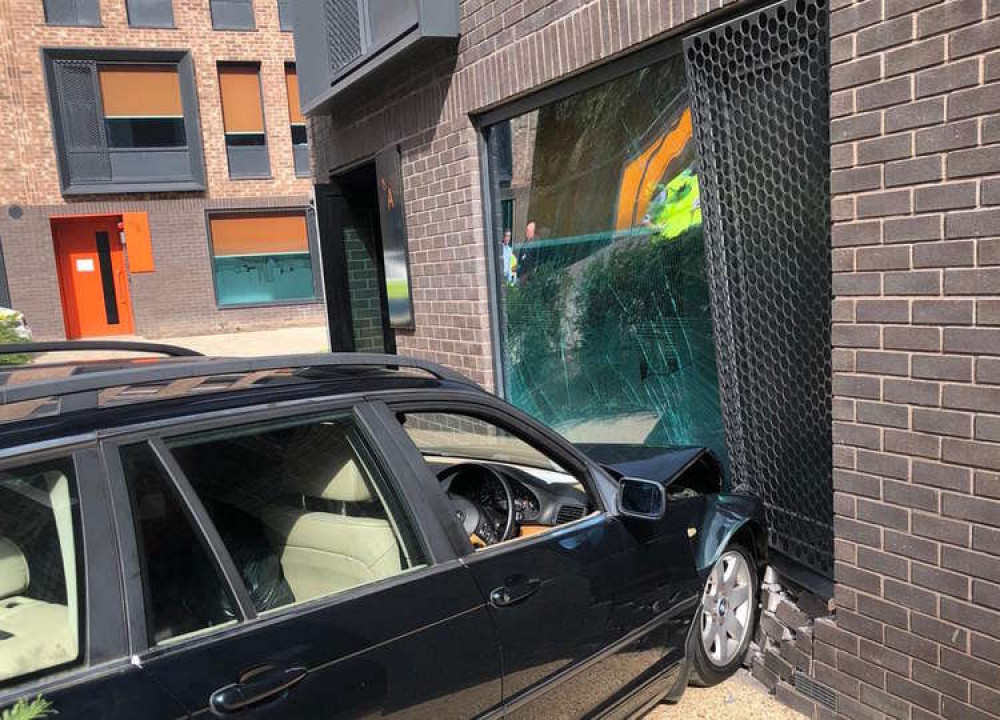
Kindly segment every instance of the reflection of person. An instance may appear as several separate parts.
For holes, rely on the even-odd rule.
[[[502,264],[504,277],[507,283],[512,285],[516,283],[517,279],[517,260],[512,247],[512,235],[511,230],[507,229],[503,232],[502,247]]]

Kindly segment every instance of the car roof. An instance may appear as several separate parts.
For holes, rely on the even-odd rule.
[[[0,366],[0,449],[146,421],[221,409],[311,397],[383,392],[391,390],[461,390],[482,393],[482,389],[453,370],[422,360],[399,356],[362,353],[337,353],[239,358],[205,357],[180,348],[139,343],[30,343],[4,346],[3,353],[75,350],[126,346],[130,352],[163,352],[168,357],[137,357],[32,365]]]

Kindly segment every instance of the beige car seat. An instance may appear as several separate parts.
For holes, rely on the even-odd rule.
[[[0,681],[40,669],[54,666],[73,660],[78,654],[75,619],[70,617],[70,608],[65,605],[43,602],[23,595],[29,588],[30,570],[26,559],[18,546],[8,538],[0,536]]]
[[[302,453],[310,462],[290,463],[283,478],[287,491],[301,496],[300,507],[271,507],[264,511],[262,518],[280,551],[281,562],[286,580],[298,602],[334,593],[396,574],[401,570],[400,549],[392,527],[386,518],[368,517],[306,509],[305,497],[346,504],[370,503],[374,500],[364,475],[350,446],[340,433],[338,438],[331,433],[326,436],[320,459],[313,453]]]

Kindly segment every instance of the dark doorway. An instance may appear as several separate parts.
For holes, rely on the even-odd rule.
[[[316,186],[317,205],[329,331],[333,351],[347,351],[396,353],[395,338],[388,321],[388,299],[386,293],[375,168],[374,163],[368,163],[348,172],[332,177],[330,183]]]

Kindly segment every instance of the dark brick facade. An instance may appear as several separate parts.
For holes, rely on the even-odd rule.
[[[831,186],[833,283],[834,449],[836,584],[829,606],[788,579],[773,573],[754,669],[786,703],[815,718],[1000,718],[1000,341],[1000,7],[996,0],[835,0],[831,11]],[[469,117],[689,26],[724,8],[719,3],[628,0],[463,0],[459,50],[414,63],[411,71],[311,121],[317,179],[391,144],[401,144],[416,319],[415,332],[396,332],[400,350],[444,362],[492,387],[492,355],[478,139]]]
[[[205,215],[209,208],[307,207],[311,200],[312,180],[295,176],[285,81],[285,63],[294,61],[293,35],[279,30],[277,0],[254,1],[255,31],[213,31],[208,2],[173,1],[175,29],[132,28],[128,24],[125,0],[100,0],[101,27],[47,26],[39,0],[2,0],[0,8],[0,115],[6,128],[0,136],[0,232],[13,306],[25,313],[37,339],[63,338],[64,328],[49,217],[144,210],[149,216],[156,272],[130,275],[130,290],[137,333],[152,337],[263,328],[291,324],[312,325],[321,324],[326,316],[321,302],[275,307],[217,308],[214,299]],[[174,196],[166,193],[69,198],[61,193],[40,49],[57,47],[189,50],[192,54],[197,92],[207,191]],[[226,154],[217,71],[217,62],[259,62],[271,179],[230,180]],[[13,205],[24,210],[17,220],[9,211]]]

